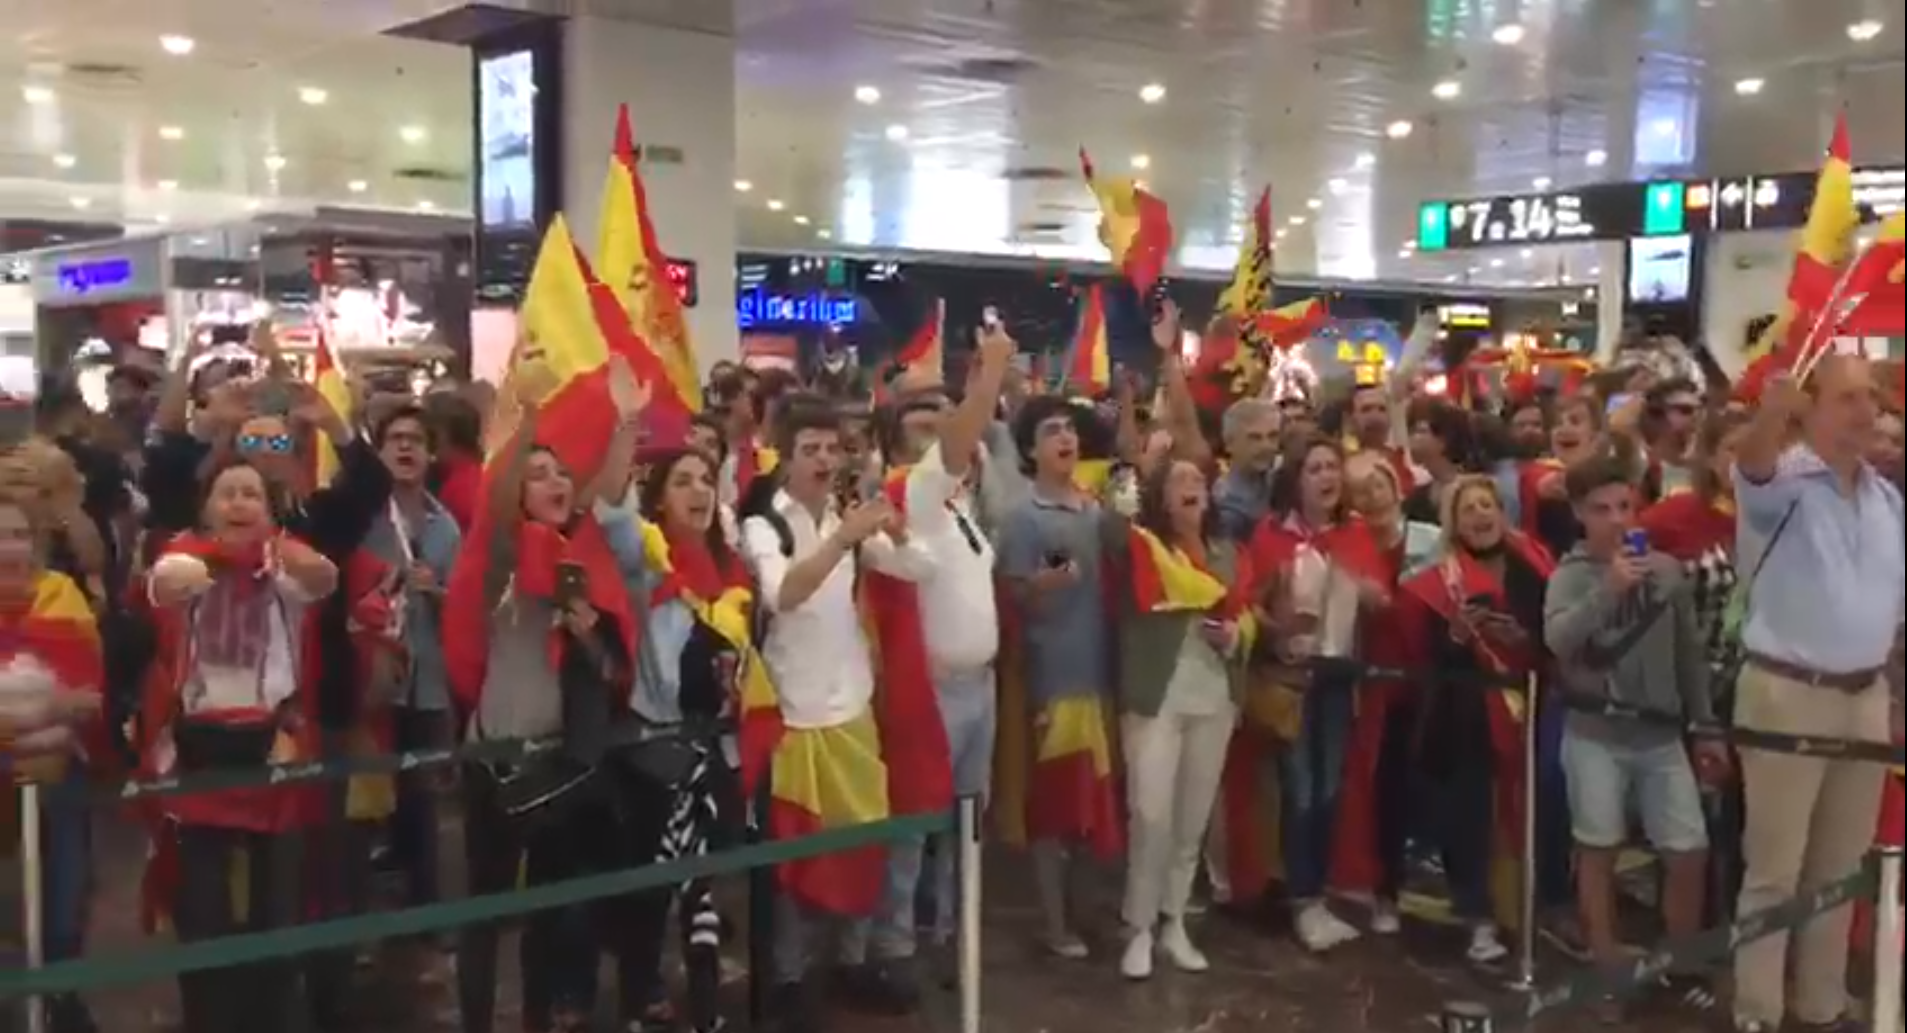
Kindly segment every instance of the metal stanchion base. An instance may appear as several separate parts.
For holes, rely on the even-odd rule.
[[[1493,1033],[1494,1027],[1493,1013],[1485,1005],[1469,1002],[1456,1002],[1446,1006],[1439,1020],[1439,1033]]]

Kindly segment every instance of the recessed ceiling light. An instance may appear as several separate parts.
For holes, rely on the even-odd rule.
[[[1354,162],[1354,167],[1359,170],[1367,170],[1374,167],[1376,163],[1376,157],[1373,153],[1367,152],[1362,152],[1356,158]]]
[[[1305,216],[1300,215],[1293,216],[1288,220],[1291,227],[1300,227],[1305,226],[1308,220]]]
[[[70,203],[73,208],[78,209],[85,209],[90,207],[91,201],[89,198],[81,196],[75,196],[70,198]]]
[[[194,52],[197,43],[192,37],[176,34],[166,34],[159,37],[159,43],[164,51],[175,56],[184,56]]]
[[[1876,38],[1882,33],[1884,26],[1880,20],[1867,19],[1848,25],[1847,34],[1850,39],[1856,42],[1869,42]]]
[[[1135,170],[1145,170],[1150,168],[1151,159],[1148,154],[1140,153],[1132,156],[1130,160],[1131,167]]]
[[[1588,275],[1595,277],[1599,277],[1601,273],[1601,266],[1592,266],[1588,271]]]
[[[1399,120],[1390,123],[1386,130],[1387,135],[1392,139],[1397,140],[1408,138],[1414,131],[1414,124],[1407,120]]]
[[[1538,191],[1545,191],[1550,189],[1554,183],[1550,176],[1537,176],[1532,181],[1532,188]]]
[[[804,215],[797,215],[792,219],[796,225],[805,226],[809,225],[811,221],[810,218]]]
[[[1348,180],[1341,178],[1333,178],[1327,182],[1327,188],[1333,195],[1340,195],[1348,191],[1350,184]]]
[[[61,153],[53,156],[52,161],[55,166],[62,169],[69,169],[74,167],[77,163],[77,158],[73,155],[65,153]]]
[[[1144,85],[1139,92],[1140,99],[1146,104],[1158,104],[1166,98],[1166,86],[1157,82]]]
[[[1317,198],[1311,198],[1306,200],[1306,207],[1314,211],[1322,208],[1323,202]]]
[[[1408,239],[1403,242],[1401,246],[1403,250],[1415,252],[1419,246],[1414,239]]]
[[[1593,168],[1598,168],[1607,164],[1608,154],[1604,149],[1593,149],[1586,153],[1584,160],[1586,165]]]
[[[785,208],[784,202],[778,199],[770,199],[766,202],[766,206],[770,211],[779,212]]]
[[[854,95],[856,101],[865,105],[877,104],[882,98],[882,93],[877,87],[870,85],[862,85],[855,88]]]
[[[158,134],[163,140],[174,141],[183,140],[185,133],[183,127],[175,125],[165,125],[158,128]]]
[[[1534,257],[1534,250],[1530,248],[1524,248],[1519,251],[1519,257],[1526,260],[1530,259]]]
[[[893,124],[886,127],[885,131],[885,135],[888,140],[898,142],[908,139],[909,131],[905,125],[897,124]]]
[[[1737,81],[1734,85],[1734,89],[1737,94],[1743,96],[1751,96],[1760,94],[1765,86],[1765,80],[1758,78],[1746,78]]]
[[[1414,256],[1414,251],[1407,249],[1400,249],[1398,256],[1400,260],[1408,260]]]
[[[1494,269],[1501,268],[1505,265],[1505,261],[1500,258],[1497,258],[1490,260],[1490,267]]]
[[[1279,240],[1283,240],[1287,235],[1288,231],[1284,228],[1281,227],[1274,232],[1274,239]]]
[[[360,179],[355,179],[350,181],[346,184],[347,190],[352,193],[363,193],[368,190],[369,186],[367,181]]]
[[[176,190],[179,184],[176,180],[167,179],[157,181],[156,186],[160,191],[170,192]]]
[[[428,212],[437,210],[434,202],[427,199],[423,199],[416,202],[416,208],[420,211]]]
[[[1521,24],[1510,23],[1498,27],[1493,31],[1492,36],[1493,41],[1500,45],[1509,46],[1514,46],[1521,43],[1526,38],[1526,30]]]
[[[324,88],[306,86],[298,89],[298,96],[302,103],[315,106],[324,104],[328,99],[328,93]]]
[[[821,228],[816,231],[816,235],[818,239],[827,240],[832,239],[833,236],[832,231],[826,228]]]
[[[244,203],[244,208],[248,211],[259,211],[263,206],[263,202],[255,198],[249,199]]]
[[[49,87],[37,85],[27,85],[22,88],[22,98],[29,104],[41,105],[53,102],[56,98],[55,92]]]
[[[753,185],[751,181],[744,179],[736,179],[733,185],[735,191],[739,193],[745,193],[749,192],[753,189]]]
[[[399,129],[399,136],[404,142],[414,144],[423,142],[428,136],[427,128],[420,125],[405,125]]]
[[[165,225],[170,223],[170,216],[164,213],[160,213],[153,216],[153,221],[158,224]]]
[[[1432,91],[1433,96],[1441,100],[1453,100],[1462,94],[1462,84],[1454,80],[1443,80],[1434,85]]]
[[[283,170],[286,166],[288,162],[282,155],[273,154],[267,156],[264,160],[264,164],[268,170],[275,172]]]

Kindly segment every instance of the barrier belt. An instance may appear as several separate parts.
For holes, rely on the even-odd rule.
[[[250,767],[217,768],[143,781],[129,781],[95,790],[95,800],[129,802],[151,798],[242,789],[265,788],[370,775],[395,775],[443,765],[466,763],[519,764],[535,756],[561,748],[560,736],[530,739],[507,739],[473,742],[454,748],[425,749],[359,757],[342,757]],[[729,725],[715,722],[696,722],[645,727],[612,736],[611,749],[673,739],[702,740],[717,738],[733,730]]]
[[[52,965],[43,969],[0,972],[0,1000],[83,991],[168,978],[185,973],[288,958],[394,938],[417,936],[625,895],[682,885],[687,882],[952,831],[956,822],[951,812],[900,817],[712,854],[411,909],[351,917],[212,940],[122,952]]]
[[[1907,748],[1880,742],[1797,735],[1726,725],[1719,722],[1692,722],[1675,712],[1613,701],[1606,698],[1579,694],[1562,694],[1561,701],[1571,711],[1673,729],[1698,739],[1724,741],[1738,748],[1828,759],[1878,763],[1897,767],[1907,764]]]
[[[1741,948],[1774,935],[1791,932],[1818,917],[1878,892],[1878,864],[1871,858],[1860,870],[1842,879],[1802,893],[1788,901],[1743,917],[1736,921],[1665,945],[1632,963],[1620,966],[1586,968],[1555,984],[1537,991],[1519,1005],[1494,1011],[1488,1029],[1501,1033],[1525,1030],[1541,1017],[1605,999],[1631,997],[1671,974],[1695,970],[1736,954]]]

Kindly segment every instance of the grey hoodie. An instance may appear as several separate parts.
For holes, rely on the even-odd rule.
[[[1560,680],[1568,693],[1609,698],[1620,703],[1677,714],[1702,723],[1714,718],[1705,643],[1692,593],[1679,564],[1668,556],[1652,552],[1647,558],[1649,578],[1629,592],[1618,595],[1607,584],[1607,562],[1593,558],[1580,545],[1564,558],[1548,584],[1545,605],[1545,640],[1557,663]],[[1678,730],[1571,711],[1568,726],[1573,733],[1639,747],[1678,740]]]

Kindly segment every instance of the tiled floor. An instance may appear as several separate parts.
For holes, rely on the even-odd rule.
[[[1195,977],[1163,973],[1149,984],[1128,984],[1116,974],[1113,879],[1107,876],[1092,910],[1105,919],[1090,931],[1098,951],[1090,962],[1067,962],[1046,958],[1033,944],[1034,919],[1024,869],[1016,858],[1003,855],[991,860],[985,943],[985,1033],[1432,1033],[1440,1006],[1450,1000],[1500,1000],[1502,973],[1478,973],[1463,963],[1461,938],[1452,930],[1413,925],[1400,940],[1356,944],[1325,960],[1304,954],[1270,924],[1256,925],[1234,916],[1207,915],[1194,928],[1215,964],[1212,973]],[[435,1033],[457,1029],[446,991],[421,989],[383,961],[365,967],[362,991],[354,995],[354,1033]],[[144,847],[126,829],[103,829],[101,887],[93,948],[97,952],[164,948],[141,941],[133,925],[138,866]],[[170,984],[141,986],[89,995],[105,1033],[140,1033],[165,1028],[175,1006]],[[952,995],[942,995],[917,1019],[885,1021],[839,1013],[829,1033],[959,1033]],[[1654,1007],[1623,1027],[1636,1033],[1699,1033],[1703,1024]],[[505,1011],[497,1033],[516,1033],[514,980],[507,965],[499,995]],[[1587,1015],[1565,1015],[1538,1027],[1547,1033],[1572,1033],[1603,1028]],[[733,990],[739,1013],[744,981],[738,969]],[[1566,964],[1556,960],[1545,974],[1567,972]]]

